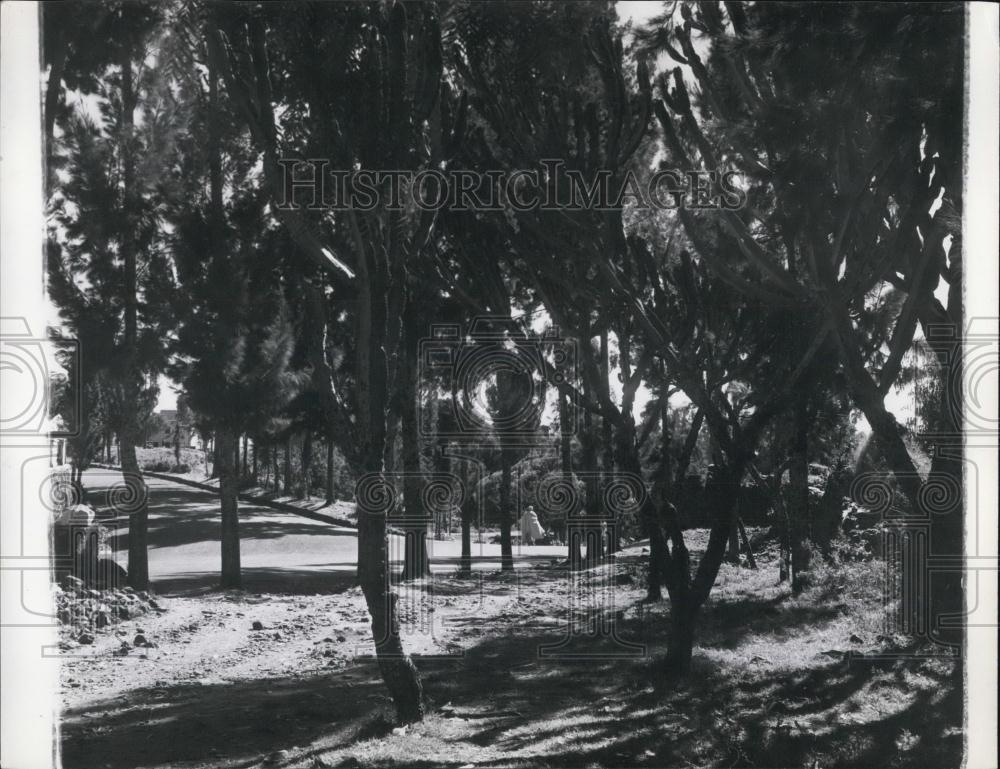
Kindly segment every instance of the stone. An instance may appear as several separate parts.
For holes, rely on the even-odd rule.
[[[110,623],[110,617],[108,613],[104,611],[98,611],[94,616],[94,621],[95,627],[100,628],[107,627]]]
[[[94,636],[88,633],[84,632],[78,636],[76,640],[78,644],[85,645],[94,644]]]
[[[150,645],[147,639],[143,634],[139,633],[134,637],[133,642],[134,647],[145,647]]]
[[[258,631],[264,629],[263,623],[258,620],[254,620],[252,624],[252,630]]]

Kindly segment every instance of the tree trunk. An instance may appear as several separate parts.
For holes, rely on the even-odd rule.
[[[462,576],[471,576],[472,568],[471,540],[472,516],[472,505],[463,505],[461,509],[462,510],[461,525],[461,555],[459,565],[459,574]]]
[[[753,551],[743,522],[742,517],[737,517],[737,523],[741,544],[746,555],[748,566],[752,569],[756,569],[757,565]]]
[[[806,394],[800,394],[797,399],[795,410],[795,431],[792,449],[793,457],[789,468],[790,524],[789,540],[793,591],[798,592],[804,588],[807,580],[806,573],[809,569],[810,553],[807,544],[810,517],[808,478],[808,439],[809,423]]]
[[[358,492],[358,577],[372,621],[373,638],[380,671],[394,702],[398,719],[404,723],[422,720],[424,714],[423,693],[418,671],[402,647],[396,610],[397,597],[390,588],[386,509],[368,508],[371,496]],[[386,445],[386,421],[388,401],[388,366],[386,358],[386,325],[390,311],[384,306],[387,293],[385,265],[362,254],[359,264],[357,331],[357,417],[362,428],[363,443],[361,453],[359,486],[365,481],[381,483],[390,498],[395,498],[395,491],[384,475],[384,457]]]
[[[289,495],[293,494],[291,454],[292,450],[290,433],[285,439],[284,454],[284,473],[283,490],[285,495]]]
[[[567,401],[568,396],[560,391],[557,391],[558,412],[560,429],[560,459],[562,475],[571,483],[575,483],[572,460],[572,436],[575,426],[570,424],[569,405]],[[571,507],[566,509],[563,524],[563,532],[568,549],[567,560],[570,569],[575,570],[581,568],[583,561],[579,536],[572,524],[572,519],[578,511]]]
[[[670,560],[671,572],[667,581],[671,602],[671,623],[667,654],[663,665],[668,679],[683,677],[690,673],[697,615],[709,596],[725,556],[730,530],[733,525],[733,513],[743,473],[745,453],[737,449],[738,456],[731,458],[728,466],[717,469],[716,495],[711,508],[712,518],[708,545],[694,575],[690,578],[686,552],[678,527],[674,528],[674,552]]]
[[[601,433],[603,448],[601,459],[602,471],[602,481],[605,488],[613,482],[614,474],[614,461],[615,449],[612,422],[605,416],[601,417]],[[606,521],[607,542],[601,541],[601,549],[600,558],[603,559],[605,555],[609,556],[618,550],[618,530],[617,511],[605,507],[601,512]],[[604,328],[600,335],[600,371],[603,385],[610,389],[610,368],[608,331]],[[627,357],[628,347],[620,351],[620,357]],[[628,373],[627,360],[621,364],[627,367],[623,370]]]
[[[695,634],[695,628],[698,610],[692,603],[690,596],[679,600],[672,600],[671,605],[667,652],[664,664],[666,674],[668,679],[682,678],[690,674]]]
[[[256,437],[253,443],[252,458],[252,465],[251,476],[254,486],[257,486],[259,481],[259,468],[258,445],[258,441]]]
[[[425,509],[423,502],[424,479],[421,473],[419,429],[417,410],[417,399],[421,396],[417,369],[419,346],[417,331],[420,327],[419,320],[415,315],[415,304],[408,300],[404,316],[405,327],[403,342],[405,347],[399,372],[402,394],[400,405],[400,428],[402,432],[402,453],[404,489],[405,530],[403,579],[410,580],[430,576],[430,563],[426,537],[430,512]]]
[[[219,467],[221,510],[221,586],[225,589],[237,589],[241,587],[240,544],[238,522],[238,494],[239,482],[235,460],[238,449],[238,440],[234,431],[227,427],[220,427],[217,432],[218,453],[222,460]]]
[[[326,462],[326,478],[325,482],[326,492],[326,504],[329,505],[335,502],[334,468],[335,466],[335,445],[332,439],[328,439],[327,445]]]
[[[512,517],[511,512],[511,458],[509,453],[501,448],[501,477],[500,500],[500,528],[501,550],[501,571],[514,570],[511,534]]]
[[[141,378],[137,363],[138,343],[137,255],[133,228],[136,188],[135,165],[131,150],[136,95],[133,87],[132,56],[131,46],[122,47],[121,59],[122,77],[123,142],[122,163],[123,189],[122,193],[124,221],[122,228],[121,248],[124,270],[124,344],[125,352],[124,371],[123,426],[120,442],[120,461],[127,491],[129,521],[128,580],[130,586],[137,590],[148,589],[148,503],[146,486],[137,461],[136,444],[138,437],[138,403]]]
[[[301,472],[299,497],[309,499],[311,488],[312,440],[312,436],[310,428],[306,428],[304,432],[303,439],[301,459]]]
[[[595,520],[600,514],[601,508],[599,491],[596,474],[597,468],[597,448],[592,415],[589,410],[584,410],[583,431],[580,437],[585,490],[585,508],[582,512],[586,520]],[[586,548],[584,566],[592,565],[600,560],[600,529],[588,524],[578,531]],[[589,379],[584,377],[584,399],[589,401],[592,397]]]

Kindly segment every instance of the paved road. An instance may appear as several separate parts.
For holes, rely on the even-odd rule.
[[[357,540],[355,529],[336,526],[254,504],[240,502],[241,561],[246,589],[258,592],[327,592],[343,590],[353,584],[356,566]],[[149,509],[149,569],[154,588],[161,594],[215,589],[220,567],[220,515],[218,497],[213,493],[161,479],[147,478]],[[95,509],[103,506],[106,488],[121,485],[121,473],[115,470],[96,468],[85,471],[83,480]],[[459,540],[443,542],[429,540],[433,571],[454,569],[460,554]],[[564,547],[527,547],[514,550],[520,566],[535,561],[565,557]],[[499,569],[499,545],[473,544],[475,569]],[[127,519],[120,518],[107,523],[115,528],[112,545],[122,566],[127,562]],[[401,536],[390,536],[390,555],[396,564],[402,560],[403,544]]]

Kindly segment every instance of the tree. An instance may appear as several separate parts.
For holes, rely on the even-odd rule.
[[[52,139],[58,124],[63,149],[50,144],[51,168],[64,168],[64,175],[53,187],[57,226],[56,237],[70,254],[66,274],[83,274],[93,280],[91,298],[101,296],[106,303],[116,296],[118,305],[105,308],[118,313],[114,360],[108,365],[121,394],[118,430],[122,471],[128,491],[129,533],[129,584],[139,590],[148,587],[146,487],[135,455],[149,375],[163,365],[161,349],[154,338],[164,332],[161,302],[168,301],[166,261],[158,250],[155,211],[162,169],[177,130],[177,114],[169,91],[156,68],[137,68],[150,49],[162,46],[167,37],[157,25],[160,13],[151,5],[115,2],[102,5],[90,20],[110,43],[95,56],[90,46],[70,44],[69,40],[79,40],[78,15],[72,11],[63,15],[64,6],[47,6],[47,30],[62,43],[55,46],[46,97],[46,130]],[[66,81],[96,98],[100,114],[97,120],[79,110],[72,112],[59,108],[59,90]],[[72,279],[58,293],[64,301],[78,288]],[[145,293],[152,284],[157,290]]]
[[[280,156],[325,157],[343,168],[375,168],[386,162],[391,169],[410,170],[439,167],[463,122],[453,117],[459,100],[442,80],[441,27],[436,6],[395,3],[385,6],[347,4],[311,5],[292,17],[261,8],[213,9],[214,29],[209,37],[210,49],[258,148],[262,151],[265,182],[272,204],[283,202]],[[411,213],[380,205],[366,214],[351,209],[320,223],[297,207],[274,205],[274,211],[305,254],[320,268],[333,289],[354,298],[355,355],[348,389],[354,420],[341,410],[343,451],[359,477],[358,577],[369,608],[379,666],[401,721],[417,721],[424,715],[422,689],[415,666],[403,650],[395,608],[396,596],[389,589],[385,511],[377,491],[383,489],[388,427],[395,421],[390,409],[392,385],[399,373],[399,350],[412,255],[426,246],[437,216],[431,211]],[[274,117],[275,94],[297,118],[300,130],[279,140]],[[297,55],[284,58],[273,56],[275,46],[294,46]],[[338,387],[339,403],[347,403]]]
[[[173,226],[171,249],[185,302],[178,302],[181,323],[174,349],[177,359],[174,369],[193,408],[214,427],[221,502],[221,586],[237,589],[241,584],[238,514],[238,436],[275,418],[297,393],[302,377],[289,366],[295,342],[282,289],[280,256],[289,244],[267,227],[262,196],[254,180],[248,145],[219,89],[214,63],[208,58],[206,83],[196,76],[181,82],[192,114],[192,128],[183,145],[178,186],[185,192],[169,215]]]
[[[656,109],[669,153],[685,169],[737,170],[745,181],[750,206],[744,212],[722,211],[701,218],[681,213],[688,234],[697,244],[706,223],[724,230],[729,249],[697,249],[715,271],[743,293],[821,308],[823,321],[855,401],[868,420],[889,469],[917,519],[929,521],[931,539],[940,554],[958,554],[962,547],[960,458],[958,410],[947,405],[949,425],[938,435],[932,474],[923,479],[884,398],[899,379],[903,360],[920,325],[944,371],[961,365],[962,324],[961,275],[963,20],[958,7],[944,4],[874,4],[835,14],[830,7],[814,14],[800,14],[786,5],[744,7],[734,3],[678,6],[684,20],[670,31],[671,18],[660,19],[655,32],[673,58],[697,81],[702,98],[694,105],[680,66],[660,84],[664,103]],[[960,594],[957,573],[938,579],[933,597],[919,591],[911,597],[911,619],[918,627],[926,617],[954,611]],[[928,503],[931,488],[945,489],[946,511]],[[709,59],[704,62],[694,41],[697,32],[711,42]],[[905,293],[904,302],[892,302],[889,287]],[[941,403],[953,405],[957,394],[942,391]],[[918,558],[906,568],[924,569]],[[792,42],[809,38],[808,47]]]

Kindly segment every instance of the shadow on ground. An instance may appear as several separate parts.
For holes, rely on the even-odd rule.
[[[391,733],[390,704],[374,663],[364,659],[336,672],[219,685],[158,687],[132,693],[128,699],[105,700],[65,714],[63,756],[67,769],[150,766],[251,767],[282,749],[269,765],[284,767],[341,766],[576,766],[877,767],[959,767],[962,755],[960,666],[949,660],[907,659],[834,661],[818,656],[791,670],[735,669],[698,654],[694,674],[680,686],[661,686],[653,656],[662,654],[662,644],[648,644],[646,657],[606,636],[567,636],[557,631],[488,636],[455,657],[418,659],[430,710],[427,720],[404,735]],[[622,621],[618,637],[627,644],[663,636],[637,620]],[[540,658],[540,648],[558,646],[556,656]]]

